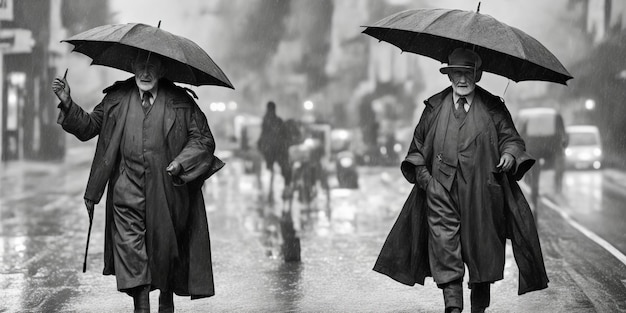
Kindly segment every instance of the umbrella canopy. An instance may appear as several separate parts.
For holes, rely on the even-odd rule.
[[[63,41],[75,45],[73,50],[92,58],[92,64],[107,66],[133,73],[131,63],[141,49],[162,56],[167,70],[165,77],[173,81],[197,86],[206,85],[215,85],[235,89],[223,72],[202,48],[192,41],[186,38],[172,34],[159,28],[143,24],[130,23],[100,26],[75,35]]]
[[[503,23],[488,15],[467,11],[443,9],[417,9],[400,12],[385,18],[366,28],[363,33],[383,41],[389,42],[402,50],[430,57],[444,63],[448,62],[448,56],[454,49],[462,47],[474,50],[482,59],[482,70],[506,77],[516,82],[531,80],[545,81],[566,84],[567,80],[573,78],[556,57],[537,40],[520,30]]]

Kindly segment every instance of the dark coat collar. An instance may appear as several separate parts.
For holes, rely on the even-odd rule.
[[[159,82],[159,97],[166,99],[166,106],[170,107],[173,104],[177,106],[186,105],[191,105],[195,102],[191,96],[196,96],[193,92],[185,88],[179,87],[172,82],[166,79],[161,79]],[[126,96],[131,92],[135,92],[137,88],[134,77],[128,79],[123,81],[118,81],[103,90],[106,95],[105,98],[109,105],[106,105],[106,110],[117,105],[122,97]],[[189,91],[192,95],[188,94]]]
[[[492,109],[499,104],[503,104],[504,103],[502,99],[492,94],[486,90],[481,87],[477,85],[475,89],[475,94],[483,101],[488,111]],[[424,101],[425,105],[435,108],[441,105],[448,94],[452,93],[452,87],[450,86],[440,92],[432,96]]]

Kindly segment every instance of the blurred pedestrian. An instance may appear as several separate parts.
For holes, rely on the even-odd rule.
[[[220,160],[214,157],[215,142],[205,117],[193,99],[182,89],[163,77],[166,71],[162,58],[154,54],[140,52],[132,62],[134,77],[106,88],[103,100],[89,114],[73,101],[67,79],[58,77],[53,80],[52,88],[61,103],[58,124],[83,142],[99,136],[84,199],[90,219],[94,216],[94,207],[100,200],[107,186],[104,262],[104,275],[115,275],[118,290],[133,297],[135,312],[150,312],[149,291],[159,288],[159,312],[174,312],[173,293],[193,299],[212,296],[214,291],[208,226],[201,188],[204,180],[219,168],[214,167]]]
[[[568,144],[569,138],[566,132],[562,115],[556,109],[550,108],[529,108],[520,110],[518,120],[519,133],[526,142],[527,151],[535,158],[540,160],[540,165],[533,167],[525,178],[531,189],[531,200],[536,210],[539,193],[540,178],[542,169],[550,168],[554,169],[553,186],[554,184],[554,192],[559,195],[562,191],[562,184],[565,167],[565,150]]]
[[[448,65],[439,70],[451,80],[451,86],[425,101],[426,108],[415,130],[407,156],[401,165],[402,172],[407,180],[415,185],[397,221],[384,244],[374,269],[406,284],[424,283],[424,276],[432,276],[437,285],[443,292],[446,312],[460,312],[463,308],[463,282],[466,265],[468,269],[471,306],[471,312],[483,312],[490,304],[490,287],[493,282],[503,279],[505,260],[505,246],[507,235],[511,240],[516,257],[521,250],[525,259],[518,263],[520,275],[520,293],[547,287],[547,280],[537,233],[529,206],[516,182],[534,161],[525,162],[525,144],[517,132],[510,115],[502,100],[476,85],[482,76],[481,59],[474,51],[460,48],[450,53]]]
[[[284,182],[285,189],[288,187],[291,181],[291,170],[289,164],[288,152],[289,146],[289,136],[285,131],[286,129],[284,121],[276,114],[276,104],[272,101],[268,101],[266,108],[266,112],[263,118],[261,133],[257,145],[266,162],[267,168],[270,172],[269,201],[273,200],[274,163],[279,165]],[[282,192],[285,194],[286,190]]]

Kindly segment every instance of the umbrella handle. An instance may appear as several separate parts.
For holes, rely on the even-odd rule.
[[[86,271],[87,261],[88,249],[89,245],[90,237],[93,221],[92,217],[91,219],[90,217],[90,222],[89,226],[87,239],[85,251],[83,266],[83,273],[87,272]]]

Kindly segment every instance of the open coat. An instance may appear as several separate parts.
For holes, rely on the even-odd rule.
[[[201,189],[203,181],[225,165],[214,155],[215,143],[205,117],[195,102],[183,89],[164,79],[159,82],[159,95],[165,100],[164,127],[166,142],[162,143],[168,160],[177,160],[184,170],[176,177],[161,176],[169,180],[164,190],[170,210],[169,214],[154,214],[147,216],[146,238],[152,276],[152,287],[161,289],[166,286],[181,296],[191,296],[192,299],[213,296],[214,290],[208,223]],[[107,186],[104,264],[103,275],[115,275],[112,232],[113,210],[112,190],[119,175],[120,146],[129,105],[130,93],[139,92],[133,78],[119,82],[104,90],[106,95],[91,113],[87,113],[74,103],[66,110],[62,110],[57,121],[64,129],[84,142],[98,135],[96,150],[84,197],[96,203],[100,201]],[[162,270],[154,260],[174,260],[175,268]],[[159,191],[146,183],[145,198],[165,197],[154,193]],[[164,229],[169,230],[166,236],[160,231]]]
[[[516,181],[520,179],[535,161],[522,150],[506,145],[507,139],[501,138],[504,132],[504,137],[520,138],[516,131],[503,126],[512,125],[510,114],[501,100],[477,86],[476,95],[481,98],[489,117],[484,120],[484,134],[491,144],[476,152],[483,158],[497,160],[502,152],[508,152],[516,156],[516,166],[511,173],[496,173],[494,164],[474,169],[476,173],[487,176],[493,173],[493,186],[500,185],[498,193],[504,200],[504,235],[511,240],[515,258],[520,274],[518,293],[522,294],[531,291],[547,288],[548,279],[546,274],[537,231],[531,211]],[[428,231],[426,197],[425,190],[415,185],[404,205],[383,246],[375,265],[374,270],[390,277],[397,281],[411,286],[417,283],[424,285],[424,278],[431,275],[428,258]],[[402,162],[401,169],[408,182],[415,183],[415,165],[426,165],[429,169],[433,169],[433,148],[438,116],[441,111],[443,99],[452,91],[450,87],[425,101],[426,107],[418,125],[406,159]]]

